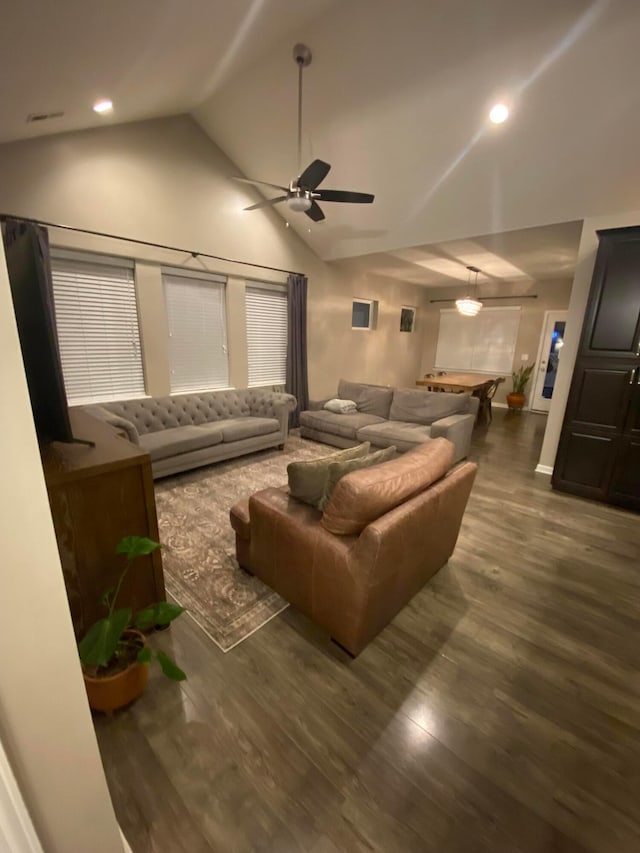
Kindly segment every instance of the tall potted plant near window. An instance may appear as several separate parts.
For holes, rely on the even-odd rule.
[[[512,373],[512,392],[507,394],[507,401],[509,409],[519,411],[523,408],[526,398],[524,393],[531,376],[533,369],[533,365],[527,366],[522,365],[518,370]]]

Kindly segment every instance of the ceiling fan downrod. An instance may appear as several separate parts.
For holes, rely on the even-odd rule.
[[[303,74],[303,68],[308,66],[311,62],[312,58],[312,54],[309,48],[301,43],[297,43],[293,49],[293,56],[298,68],[298,125],[297,146],[298,174],[301,174],[302,164],[301,156],[302,136],[302,96]]]

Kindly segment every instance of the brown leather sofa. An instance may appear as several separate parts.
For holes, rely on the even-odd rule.
[[[324,629],[353,656],[357,655],[449,559],[454,549],[477,466],[469,461],[452,469],[455,448],[450,441],[440,437],[418,447],[389,462],[347,474],[337,484],[323,513],[291,497],[285,487],[262,490],[231,509],[231,522],[236,534],[237,559],[240,566],[258,577]]]

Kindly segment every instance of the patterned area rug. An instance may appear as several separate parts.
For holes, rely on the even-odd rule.
[[[166,478],[155,484],[160,540],[163,544],[163,563],[167,592],[181,605],[187,608],[190,614],[222,651],[227,652],[284,609],[288,603],[260,581],[239,569],[235,559],[235,537],[229,521],[229,510],[239,500],[263,488],[282,485],[287,482],[286,467],[290,461],[317,458],[328,455],[335,449],[290,435],[284,451],[269,450]]]

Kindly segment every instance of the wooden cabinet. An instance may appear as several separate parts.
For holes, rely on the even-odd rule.
[[[552,481],[555,488],[634,509],[640,510],[640,227],[599,232],[600,241],[578,356],[575,367]]]
[[[600,232],[600,241],[580,351],[581,356],[629,357],[634,358],[640,357],[640,228]]]
[[[75,437],[94,442],[94,447],[72,444],[53,443],[42,448],[42,461],[56,535],[74,627],[78,636],[105,613],[100,601],[103,591],[115,583],[124,566],[123,557],[115,555],[116,545],[123,536],[135,534],[159,539],[150,459],[147,453],[129,442],[110,427],[79,409],[70,409],[70,416]],[[136,611],[156,601],[165,599],[161,554],[158,550],[151,555],[137,559],[122,587],[118,602]]]

